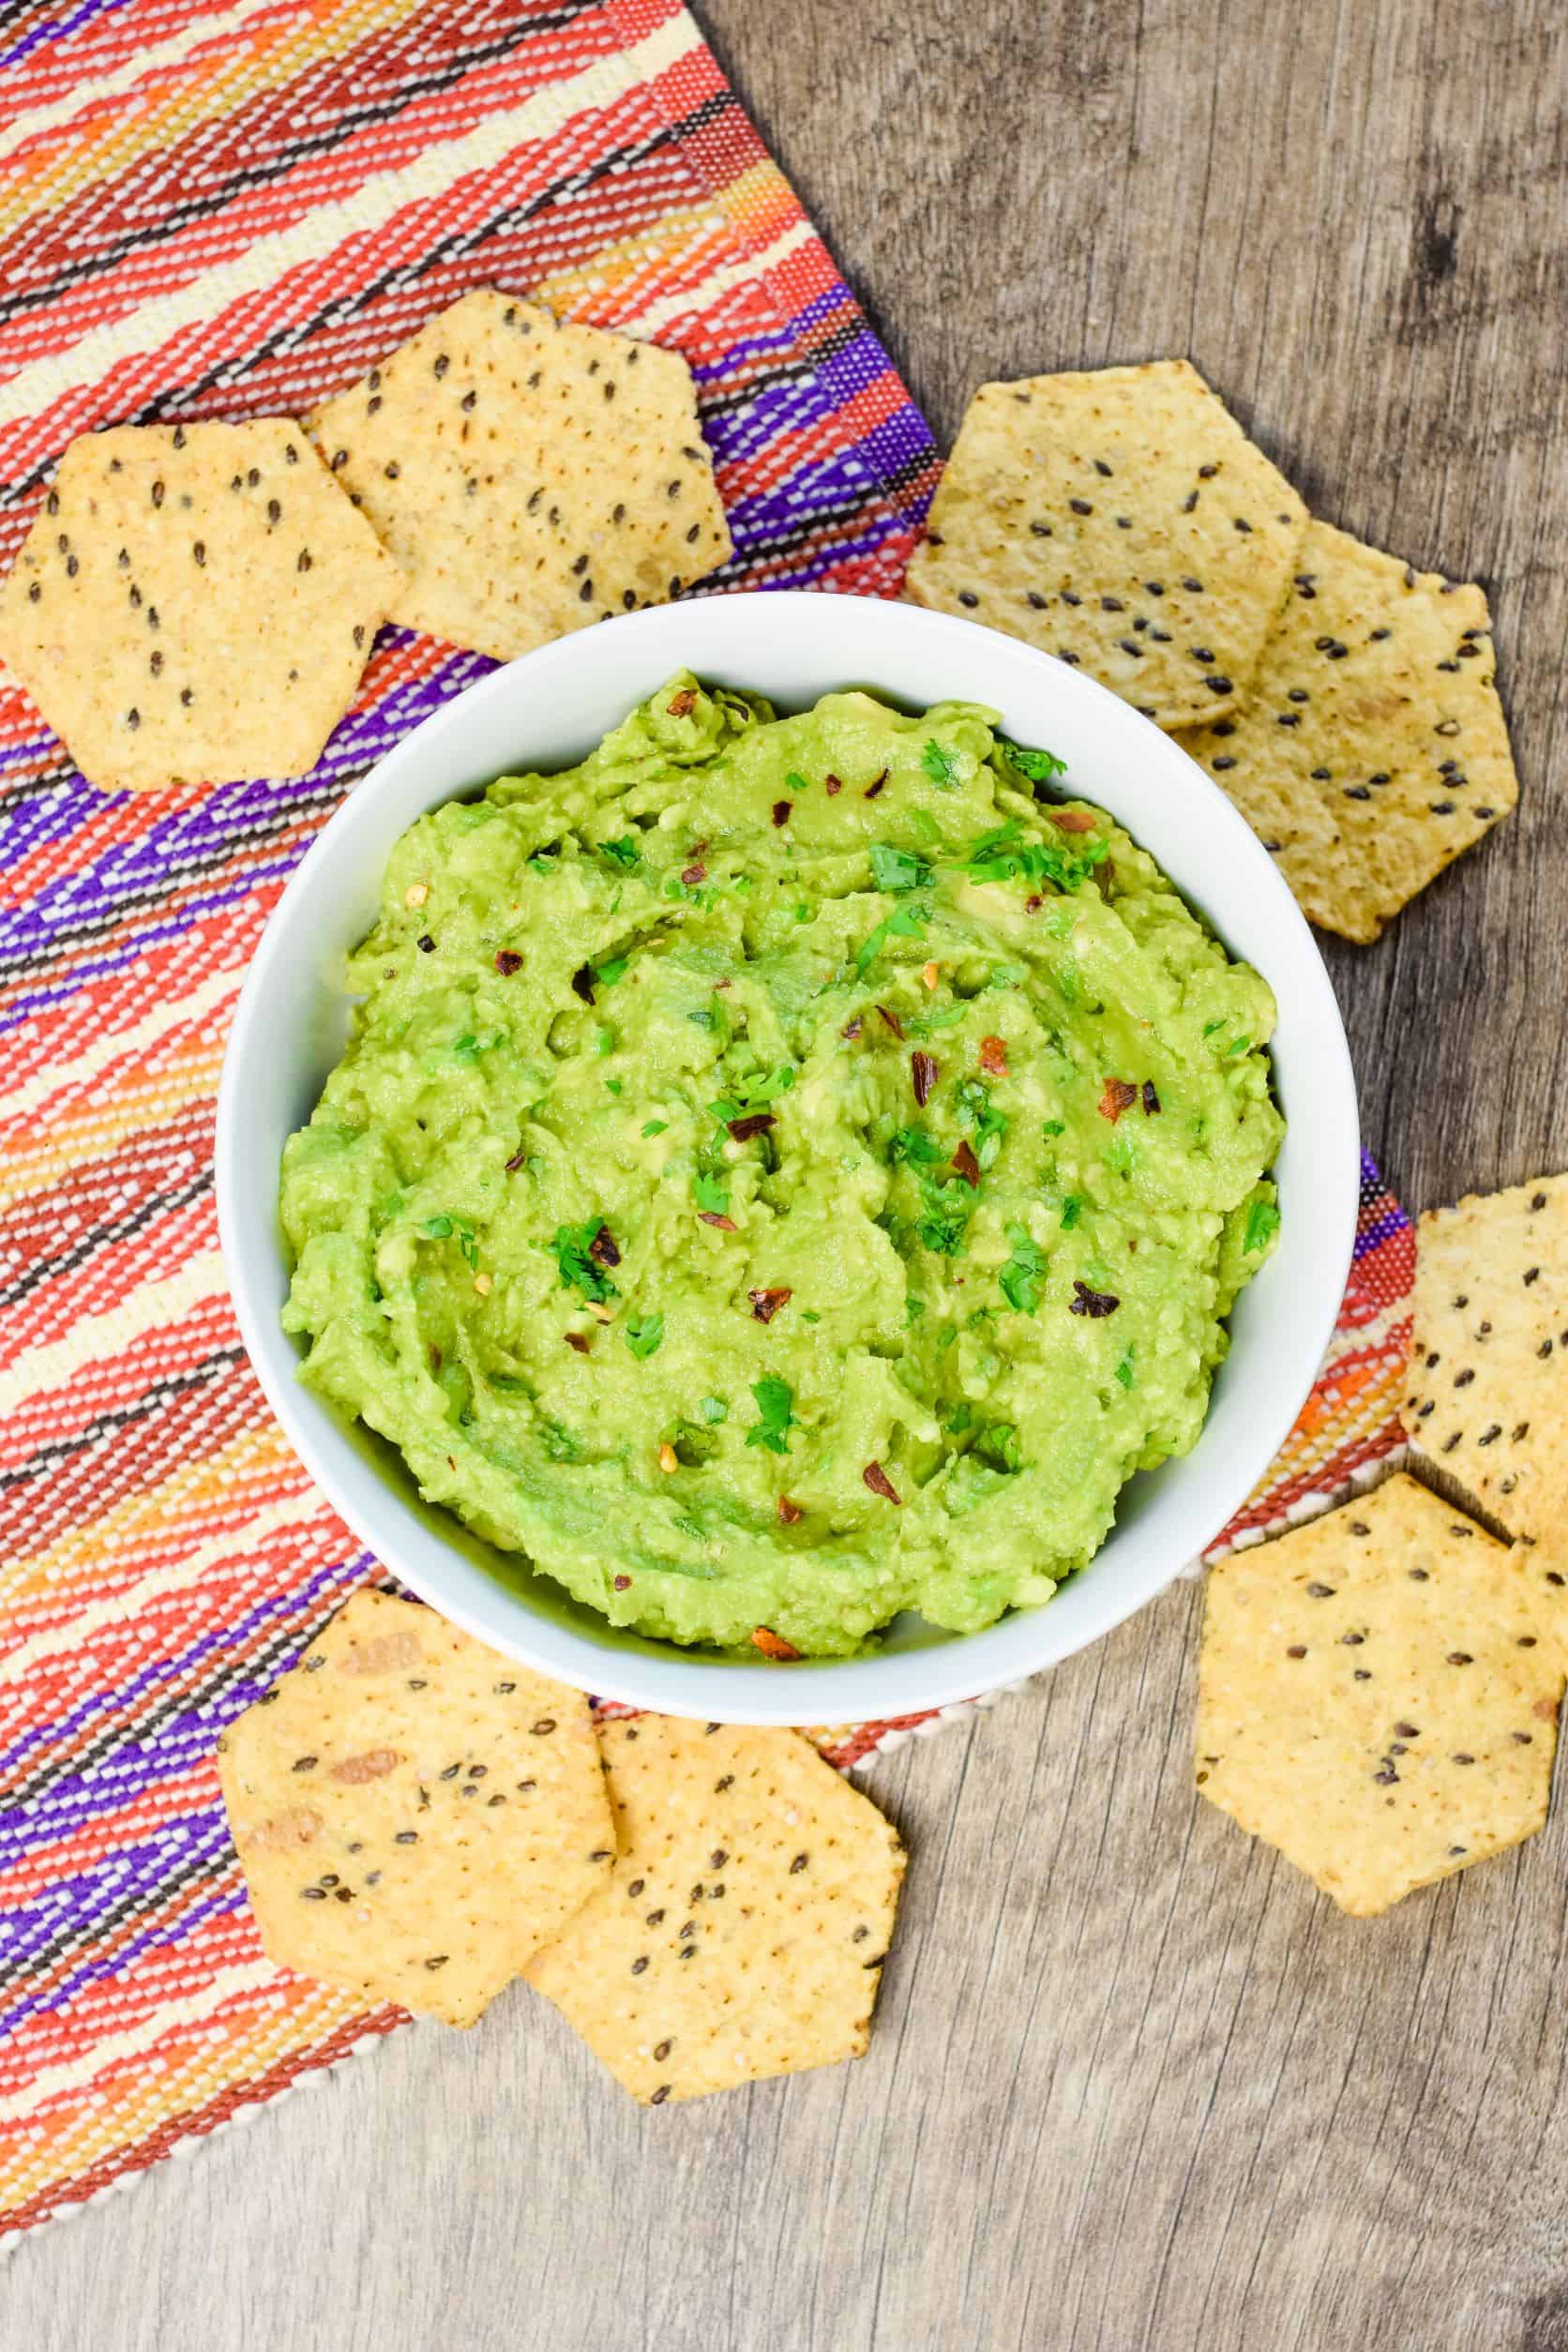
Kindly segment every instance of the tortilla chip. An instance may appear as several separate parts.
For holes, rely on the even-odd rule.
[[[1271,850],[1310,921],[1364,943],[1447,865],[1511,810],[1518,794],[1506,726],[1495,686],[1495,658],[1482,588],[1421,573],[1316,520],[1304,539],[1292,590],[1241,710],[1183,741],[1228,792]]]
[[[1181,727],[1229,707],[1251,674],[1289,581],[1307,515],[1302,501],[1185,360],[984,384],[972,400],[931,509],[927,537],[910,564],[905,591],[916,603],[984,622],[1081,668],[1166,727]]]
[[[1455,1208],[1429,1212],[1419,1220],[1410,1391],[1400,1410],[1407,1431],[1419,1450],[1454,1476],[1516,1538],[1543,1626],[1568,1653],[1568,1177],[1543,1178],[1490,1196],[1467,1196]]]
[[[310,769],[354,696],[368,652],[395,595],[396,568],[290,419],[117,429],[73,440],[0,596],[0,654],[89,781],[108,792],[299,775]]]
[[[309,422],[324,457],[408,573],[393,618],[504,660],[611,614],[663,601],[728,561],[731,543],[698,420],[690,370],[676,353],[593,328],[560,323],[541,305],[480,289],[438,315],[355,386],[324,405]]]
[[[263,1943],[271,1957],[302,1973],[466,2027],[493,1998],[610,1875],[615,1839],[587,1699],[478,1643],[424,1606],[367,1591],[348,1604],[271,1693],[238,1718],[219,1741],[219,1781]]]
[[[1300,1867],[1348,1913],[1369,1917],[1417,1889],[1526,1838],[1545,1821],[1563,1677],[1552,1644],[1538,1637],[1530,1593],[1515,1554],[1412,1478],[1398,1473],[1372,1493],[1270,1543],[1235,1554],[1210,1574],[1199,1668],[1197,1780],[1203,1795]]]
[[[646,1714],[599,1729],[622,1850],[611,1877],[557,1941],[537,1955],[526,1971],[623,2085],[645,2104],[678,2100],[863,2054],[903,1875],[904,1850],[894,1828],[796,1732],[703,1725]]]

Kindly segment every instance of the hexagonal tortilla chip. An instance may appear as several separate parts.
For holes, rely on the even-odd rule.
[[[911,560],[905,591],[913,601],[998,627],[1082,669],[1163,725],[1177,728],[1229,707],[1251,674],[1289,581],[1307,513],[1301,499],[1188,362],[1179,360],[983,384],[972,400],[930,511],[927,537]]]
[[[1410,1385],[1400,1411],[1408,1433],[1420,1451],[1454,1476],[1515,1537],[1538,1613],[1568,1664],[1568,1177],[1543,1177],[1489,1196],[1467,1196],[1455,1207],[1428,1212],[1419,1220]]]
[[[466,2027],[609,1876],[615,1842],[587,1699],[481,1645],[428,1608],[377,1592],[356,1594],[309,1647],[301,1664],[230,1726],[219,1742],[219,1778],[263,1942],[270,1956],[302,1973]]]
[[[862,2055],[896,1911],[905,1856],[896,1830],[797,1733],[642,1717],[600,1726],[621,1849],[612,1877],[553,1944],[538,1953],[526,1971],[626,2088],[651,2105]]]
[[[353,700],[374,635],[393,601],[397,569],[291,419],[118,428],[72,441],[0,595],[0,657],[27,690],[89,781],[107,791],[305,774]]]
[[[1362,1917],[1530,1835],[1545,1821],[1562,1676],[1552,1644],[1540,1636],[1530,1590],[1515,1557],[1460,1512],[1407,1475],[1396,1474],[1375,1491],[1272,1542],[1235,1554],[1209,1575],[1199,1672],[1196,1773],[1203,1796],[1280,1850],[1348,1912]]]
[[[1514,807],[1518,792],[1505,720],[1497,693],[1486,599],[1480,587],[1425,574],[1315,520],[1301,545],[1293,586],[1240,709],[1183,740],[1228,792],[1271,849],[1309,920],[1354,941],[1369,942],[1407,902]]]
[[[409,575],[393,617],[504,660],[609,615],[666,599],[728,560],[731,543],[698,419],[690,370],[677,353],[600,330],[559,322],[542,305],[482,289],[455,303],[309,421],[331,470],[369,519]]]

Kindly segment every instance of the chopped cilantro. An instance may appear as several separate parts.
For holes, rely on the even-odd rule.
[[[1041,1296],[1041,1286],[1046,1271],[1046,1259],[1041,1250],[1022,1227],[1011,1224],[1007,1229],[1007,1237],[1012,1244],[1012,1256],[1000,1271],[999,1283],[1007,1303],[1019,1312],[1032,1315],[1038,1311]]]
[[[1078,1224],[1085,1202],[1082,1197],[1075,1195],[1067,1195],[1062,1202],[1061,1226],[1063,1230],[1070,1230]]]
[[[595,1041],[595,1048],[597,1058],[604,1058],[613,1051],[616,1044],[616,1033],[613,1028],[608,1025],[601,1025],[596,1028]]]
[[[1007,1116],[994,1108],[989,1088],[979,1078],[969,1078],[958,1081],[954,1090],[960,1126],[972,1133],[975,1156],[982,1170],[991,1168],[998,1156],[1009,1124]]]
[[[703,1004],[687,1010],[686,1018],[701,1029],[711,1030],[716,1026],[716,1016],[714,1006],[707,1004]]]
[[[1042,1135],[1047,1140],[1060,1136],[1065,1132],[1065,1123],[1061,1120],[1050,1120],[1043,1123]]]
[[[888,1150],[890,1162],[895,1165],[904,1162],[916,1166],[934,1166],[947,1156],[941,1143],[923,1129],[911,1125],[898,1128],[890,1139]]]
[[[654,1137],[666,1131],[669,1123],[659,1119],[650,1119],[643,1125],[641,1131],[642,1138],[646,1138]]]
[[[418,1229],[427,1237],[439,1240],[457,1237],[462,1257],[471,1269],[477,1268],[478,1251],[472,1227],[463,1220],[445,1214],[439,1214],[424,1221]]]
[[[450,1216],[444,1214],[437,1214],[421,1222],[419,1229],[425,1236],[435,1239],[449,1238],[453,1231],[453,1222]]]
[[[1133,1362],[1135,1350],[1133,1346],[1129,1345],[1128,1349],[1115,1368],[1115,1377],[1124,1390],[1131,1390],[1135,1384],[1135,1375]]]
[[[820,1314],[814,1310],[802,1310],[800,1319],[805,1322],[812,1324],[818,1323],[822,1319]]]
[[[913,1017],[906,1021],[906,1033],[912,1037],[922,1038],[946,1029],[963,1018],[968,1008],[962,1001],[942,1007],[938,1007],[926,1014]]]
[[[804,924],[809,922],[812,917],[812,910],[808,904],[803,902],[797,904],[794,910],[794,918],[797,924]]]
[[[854,967],[857,974],[863,975],[891,937],[921,938],[930,910],[915,903],[900,907],[876,926],[854,954]]]
[[[1131,1135],[1119,1126],[1113,1133],[1104,1155],[1107,1166],[1124,1178],[1128,1177],[1138,1162],[1139,1155],[1138,1146]]]
[[[879,889],[885,892],[899,893],[928,886],[931,880],[931,869],[925,860],[911,852],[890,844],[876,842],[870,845],[869,855],[873,877]]]
[[[781,1455],[789,1453],[788,1431],[792,1422],[792,1391],[789,1384],[776,1376],[766,1375],[751,1387],[761,1418],[746,1435],[746,1445],[758,1445]]]
[[[1225,1058],[1231,1058],[1249,1050],[1252,1042],[1249,1036],[1243,1034],[1232,1041],[1226,1048]]]
[[[624,867],[629,867],[639,863],[641,858],[641,851],[636,841],[630,837],[624,837],[598,844],[600,852]]]
[[[945,1417],[945,1426],[951,1434],[961,1435],[971,1427],[973,1416],[972,1408],[968,1399],[960,1399],[952,1406]]]
[[[476,1039],[471,1033],[460,1037],[455,1042],[452,1049],[455,1055],[465,1060],[475,1061],[481,1049]]]
[[[562,1287],[576,1288],[589,1302],[601,1302],[619,1293],[606,1272],[589,1253],[601,1229],[602,1220],[593,1216],[579,1226],[562,1225],[557,1229],[551,1246],[555,1259]]]
[[[960,763],[958,755],[943,746],[933,739],[927,739],[923,750],[920,765],[927,776],[941,789],[947,790],[955,788],[960,780]]]
[[[1259,1198],[1251,1202],[1244,1240],[1244,1254],[1253,1255],[1263,1251],[1273,1240],[1280,1226],[1280,1213],[1274,1202],[1265,1198]]]
[[[1201,1033],[1204,1038],[1208,1038],[1215,1034],[1226,1027],[1228,1023],[1226,1018],[1219,1018],[1205,1023]]]
[[[792,769],[786,773],[785,783],[787,788],[798,794],[807,792],[810,789],[807,779],[798,772]]]
[[[1089,842],[1081,851],[1070,851],[1054,844],[1023,840],[1017,819],[1011,819],[974,841],[959,859],[962,869],[977,882],[997,882],[1019,878],[1033,882],[1048,882],[1066,894],[1078,891],[1096,867],[1105,862],[1108,849],[1103,841]]]
[[[724,1400],[711,1395],[700,1399],[697,1409],[699,1419],[711,1425],[721,1423],[726,1419],[728,1408]]]
[[[605,1079],[604,1083],[608,1091],[617,1097],[621,1094],[623,1088],[623,1081],[615,1077]]]
[[[716,1176],[705,1171],[700,1171],[694,1182],[694,1196],[700,1212],[711,1214],[727,1214],[730,1205],[730,1193],[727,1185]]]
[[[929,846],[937,844],[941,838],[940,830],[927,809],[916,807],[909,810],[908,821],[912,830]]]
[[[622,957],[593,967],[595,976],[599,983],[607,987],[612,986],[624,976],[629,965],[629,957]]]
[[[924,1213],[916,1228],[923,1245],[934,1254],[952,1257],[959,1253],[973,1204],[972,1189],[960,1180],[945,1185],[926,1177],[922,1183]]]
[[[628,1319],[625,1329],[626,1343],[634,1359],[642,1360],[656,1352],[662,1341],[664,1327],[663,1314],[656,1312]]]
[[[1003,735],[998,734],[995,742],[1010,762],[1035,784],[1048,782],[1066,773],[1066,762],[1049,752],[1020,746]]]
[[[923,1317],[927,1310],[926,1302],[917,1296],[911,1294],[906,1297],[906,1326],[911,1326]]]
[[[985,1428],[976,1439],[972,1449],[974,1455],[1000,1470],[1014,1474],[1022,1468],[1021,1447],[1017,1427],[1009,1423],[995,1423]]]

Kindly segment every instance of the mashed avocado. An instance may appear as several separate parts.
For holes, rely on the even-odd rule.
[[[1151,860],[1097,808],[1050,797],[1057,762],[1006,742],[989,711],[950,702],[912,718],[852,691],[793,717],[678,675],[568,773],[507,777],[416,822],[392,852],[377,925],[349,965],[354,1033],[310,1122],[286,1148],[280,1207],[296,1266],[284,1320],[309,1340],[302,1378],[400,1447],[425,1494],[615,1621],[681,1642],[746,1645],[760,1627],[802,1653],[849,1653],[902,1609],[962,1631],[1048,1597],[1101,1543],[1128,1476],[1194,1445],[1234,1296],[1267,1256],[1279,1219],[1267,1176],[1283,1130],[1270,1094],[1271,991],[1226,953]]]

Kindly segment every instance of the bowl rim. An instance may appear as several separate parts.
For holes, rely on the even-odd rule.
[[[617,1702],[701,1719],[774,1725],[918,1717],[1024,1681],[1108,1633],[1189,1567],[1239,1507],[1278,1449],[1314,1382],[1338,1315],[1355,1235],[1360,1180],[1359,1125],[1353,1075],[1340,1013],[1320,955],[1288,885],[1240,811],[1180,746],[1098,682],[1018,641],[968,621],[901,602],[810,591],[761,590],[696,598],[638,611],[552,641],[479,679],[412,729],[374,763],[312,839],[268,915],[239,997],[223,1056],[217,1108],[215,1164],[219,1240],[242,1337],[264,1394],[304,1467],[357,1538],[403,1583],[476,1637],[561,1681]],[[811,656],[825,628],[820,666],[852,684],[871,677],[855,646],[890,630],[930,644],[932,683],[942,685],[941,656],[958,672],[981,663],[1086,712],[1168,773],[1205,808],[1204,827],[1236,860],[1217,893],[1194,893],[1223,940],[1228,931],[1212,900],[1233,906],[1242,891],[1266,912],[1273,966],[1289,965],[1294,1060],[1312,1058],[1313,1193],[1294,1213],[1309,1222],[1315,1297],[1292,1301],[1298,1334],[1289,1377],[1276,1376],[1271,1410],[1254,1415],[1246,1441],[1230,1443],[1228,1475],[1202,1462],[1215,1400],[1193,1451],[1167,1466],[1158,1563],[1093,1581],[1118,1530],[1062,1595],[976,1632],[843,1660],[806,1660],[788,1667],[684,1651],[671,1643],[608,1647],[531,1606],[525,1593],[485,1573],[452,1541],[437,1573],[407,1539],[416,1505],[377,1477],[384,1512],[373,1505],[350,1431],[294,1379],[298,1356],[277,1319],[275,1277],[282,1258],[281,1233],[257,1234],[240,1201],[248,1074],[264,1035],[272,981],[295,949],[294,927],[329,866],[372,827],[377,803],[438,746],[462,739],[482,714],[518,700],[517,732],[526,742],[530,697],[547,697],[551,679],[633,640],[670,644],[662,674],[682,667],[716,670],[737,677],[759,623],[755,665],[765,669],[769,639]],[[1001,702],[958,677],[936,699]],[[603,732],[630,704],[611,684],[604,696]],[[1119,794],[1085,777],[1079,787],[1115,812]],[[462,795],[465,787],[445,784],[418,805],[424,809]]]

